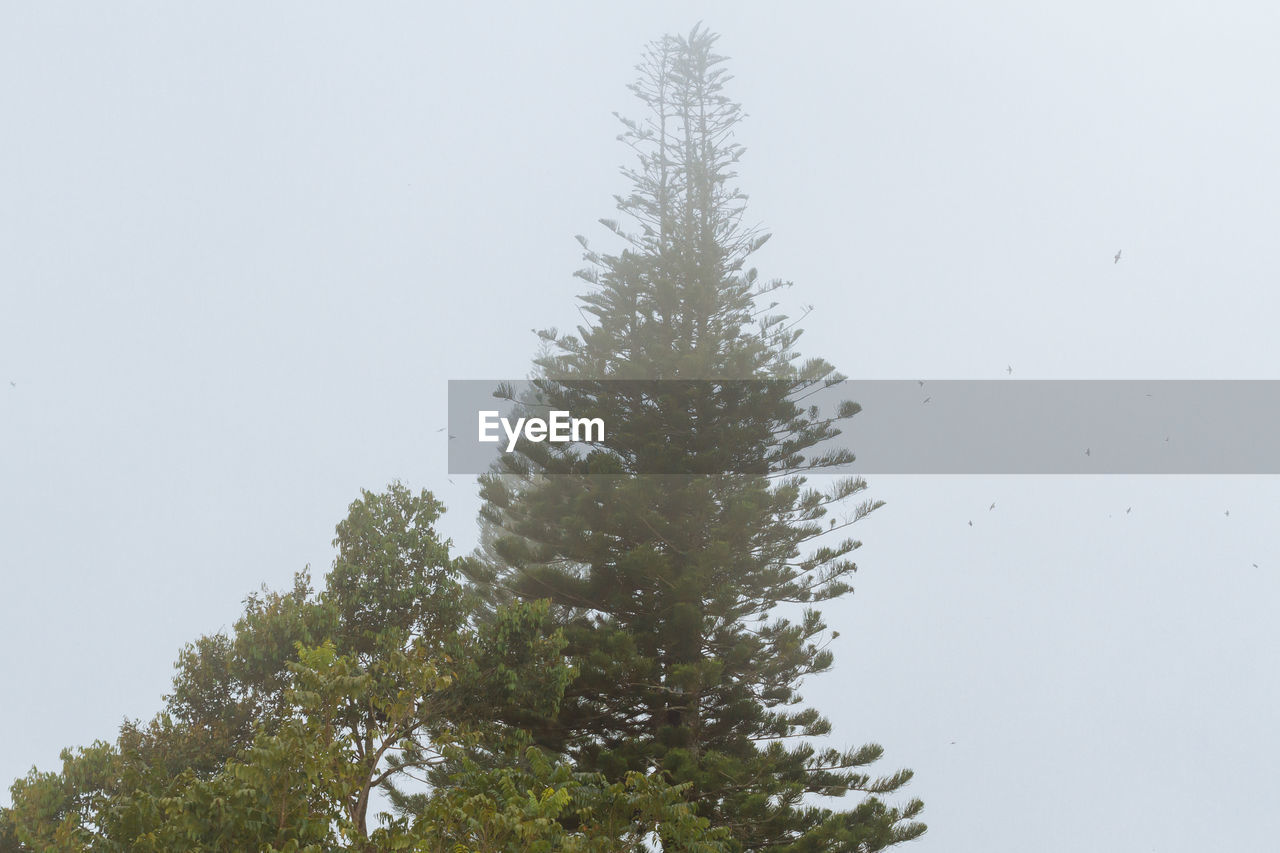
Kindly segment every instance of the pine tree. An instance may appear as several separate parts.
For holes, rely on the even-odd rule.
[[[637,156],[637,166],[623,170],[633,188],[616,202],[628,221],[600,220],[623,244],[617,255],[593,251],[584,238],[587,322],[570,335],[547,329],[532,391],[519,401],[523,411],[545,406],[604,419],[608,434],[587,453],[564,445],[526,444],[482,478],[487,560],[472,574],[495,598],[551,599],[577,672],[556,718],[534,731],[540,743],[613,780],[637,770],[691,785],[687,795],[701,816],[728,830],[741,850],[877,850],[921,835],[919,799],[895,809],[880,799],[908,783],[910,770],[873,778],[865,769],[883,753],[877,744],[845,751],[815,748],[809,740],[830,733],[830,723],[814,709],[798,707],[800,680],[831,667],[827,628],[813,604],[848,593],[856,542],[840,532],[880,505],[857,497],[867,486],[860,478],[837,479],[825,491],[809,487],[805,477],[851,461],[849,453],[817,451],[858,408],[849,402],[826,414],[800,404],[806,395],[844,378],[822,359],[802,360],[794,348],[801,331],[764,300],[788,283],[762,281],[746,262],[768,237],[743,223],[745,198],[731,183],[743,148],[733,140],[742,112],[723,90],[729,79],[711,33],[696,27],[687,37],[668,36],[649,46],[632,89],[648,113],[642,121],[625,120],[622,138]],[[840,796],[861,791],[862,802],[846,812],[815,805],[815,796]],[[821,523],[838,504],[847,510],[842,523]]]

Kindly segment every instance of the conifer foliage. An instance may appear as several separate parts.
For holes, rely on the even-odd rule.
[[[867,484],[859,478],[827,478],[827,489],[811,488],[806,478],[853,460],[847,452],[820,449],[859,408],[850,401],[825,414],[803,404],[806,395],[843,379],[826,360],[802,359],[794,347],[801,331],[768,300],[789,283],[762,280],[746,262],[768,237],[744,222],[745,197],[734,185],[741,108],[725,94],[728,75],[711,33],[696,27],[687,37],[669,36],[649,46],[632,89],[644,107],[640,120],[623,119],[622,139],[635,153],[628,194],[615,197],[623,220],[600,220],[621,243],[616,254],[594,251],[583,237],[586,323],[570,334],[545,329],[532,390],[519,401],[524,410],[547,407],[603,418],[607,437],[591,448],[527,443],[482,479],[487,560],[476,576],[495,599],[550,599],[576,670],[556,719],[535,732],[539,742],[612,779],[642,771],[682,785],[701,816],[728,830],[740,850],[877,850],[921,835],[919,799],[894,808],[881,798],[908,783],[910,770],[873,777],[867,769],[883,752],[874,744],[844,751],[815,748],[810,739],[828,734],[831,726],[815,709],[800,707],[800,680],[830,668],[829,632],[814,604],[847,593],[858,543],[845,530],[880,505],[861,496]],[[860,802],[841,812],[816,804],[814,795],[840,796],[860,793]]]

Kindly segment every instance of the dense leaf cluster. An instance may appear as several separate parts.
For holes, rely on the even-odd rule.
[[[318,595],[303,572],[288,593],[251,595],[233,633],[205,636],[183,649],[165,711],[147,723],[127,722],[116,741],[63,752],[60,772],[32,772],[12,785],[13,807],[0,812],[0,851],[284,851],[389,850],[441,851],[610,850],[621,839],[644,836],[660,824],[702,851],[716,851],[708,824],[691,813],[677,789],[654,779],[633,778],[616,785],[527,743],[527,735],[505,720],[533,721],[554,713],[572,672],[545,603],[514,603],[479,624],[468,624],[468,595],[459,582],[459,564],[433,531],[442,507],[428,492],[414,494],[397,483],[381,494],[365,493],[338,527],[338,558]],[[383,788],[401,808],[378,828],[370,827],[371,796]]]

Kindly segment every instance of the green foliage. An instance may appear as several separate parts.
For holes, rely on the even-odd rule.
[[[166,711],[145,725],[126,722],[116,742],[63,753],[61,772],[32,772],[12,785],[13,808],[0,811],[0,851],[209,851],[521,850],[525,849],[614,850],[624,837],[658,830],[699,843],[710,837],[705,826],[661,779],[638,777],[620,785],[576,774],[569,765],[530,750],[522,725],[543,724],[557,713],[562,692],[574,675],[563,656],[565,642],[545,602],[511,602],[474,625],[466,625],[469,601],[457,580],[457,565],[432,528],[442,508],[433,498],[394,485],[381,495],[365,492],[338,528],[338,558],[319,595],[302,572],[290,591],[250,596],[232,635],[209,635],[184,648]],[[371,797],[383,788],[403,810],[375,829],[367,823]],[[395,781],[430,777],[436,785],[424,793],[402,793]]]
[[[630,224],[601,220],[623,243],[617,255],[586,249],[584,324],[573,335],[546,329],[532,391],[517,404],[528,412],[556,409],[605,420],[608,435],[586,454],[572,445],[524,444],[482,479],[487,562],[470,573],[494,601],[548,598],[562,627],[576,672],[554,724],[533,729],[540,746],[569,755],[581,770],[621,782],[631,773],[662,773],[713,826],[727,828],[739,850],[875,849],[920,835],[918,800],[893,809],[879,799],[908,783],[909,770],[873,778],[863,769],[882,754],[878,745],[845,751],[815,749],[809,739],[830,733],[830,723],[813,709],[800,707],[799,683],[831,667],[827,627],[813,605],[849,592],[858,542],[844,532],[880,504],[853,500],[867,487],[859,478],[838,480],[822,491],[808,486],[804,475],[852,461],[851,453],[818,450],[859,407],[848,401],[825,413],[800,401],[843,378],[826,361],[799,358],[797,325],[761,301],[789,284],[762,281],[746,262],[768,237],[743,225],[745,198],[731,183],[742,148],[734,140],[741,110],[722,92],[727,76],[710,34],[697,28],[686,38],[666,37],[649,48],[633,90],[647,110],[642,121],[625,120],[624,140],[637,154],[630,193],[617,199]],[[815,798],[849,794],[863,794],[862,804],[838,813],[813,805]],[[821,523],[837,507],[845,509],[841,524]]]
[[[657,776],[629,772],[621,782],[609,783],[602,775],[577,773],[568,762],[551,760],[539,747],[527,746],[522,760],[491,769],[473,760],[461,749],[447,782],[424,804],[418,834],[427,849],[466,853],[516,853],[554,851],[569,853],[608,853],[649,850],[645,843],[655,834],[689,853],[719,853],[725,849],[723,831],[710,831],[707,820],[697,817],[682,797],[683,789],[666,784]],[[520,745],[517,738],[507,747],[514,753]]]
[[[467,614],[456,560],[450,558],[447,542],[440,540],[433,529],[443,510],[443,505],[425,491],[415,496],[401,484],[393,484],[381,495],[365,491],[361,500],[352,504],[347,518],[338,524],[334,542],[339,554],[327,579],[323,601],[334,609],[337,621],[336,636],[341,648],[358,657],[375,657],[393,649],[407,647],[410,643],[438,650],[459,630]]]
[[[109,743],[97,742],[90,747],[76,750],[66,749],[61,752],[62,772],[39,772],[33,768],[26,776],[15,781],[10,790],[13,804],[5,816],[7,843],[18,842],[33,850],[56,851],[76,851],[94,848],[100,834],[105,806],[117,789],[118,757]]]
[[[10,810],[0,806],[0,853],[17,853],[25,849],[17,837],[17,833]]]
[[[848,401],[829,414],[799,404],[807,394],[841,379],[827,361],[799,358],[797,325],[759,302],[788,283],[762,282],[746,262],[768,237],[742,225],[744,198],[733,186],[739,107],[722,93],[727,77],[710,34],[698,30],[651,45],[633,90],[648,110],[622,136],[639,158],[619,206],[632,224],[601,220],[625,245],[617,255],[586,250],[587,324],[568,335],[547,329],[534,392],[522,403],[605,417],[609,436],[587,456],[551,443],[529,446],[482,480],[483,559],[455,559],[434,529],[444,507],[431,495],[394,484],[381,493],[363,492],[336,528],[337,557],[318,592],[304,570],[287,591],[250,594],[232,632],[202,636],[182,649],[164,711],[146,723],[126,722],[116,741],[64,752],[59,772],[30,772],[11,786],[12,808],[0,810],[0,851],[429,851],[433,853],[664,851],[875,851],[920,836],[922,803],[888,804],[912,773],[870,774],[883,749],[874,744],[844,751],[813,746],[832,726],[797,693],[802,678],[829,670],[828,630],[814,604],[848,593],[858,543],[843,532],[880,505],[855,499],[867,486],[856,477],[814,490],[804,475],[851,460],[849,453],[817,451],[859,407]],[[397,812],[371,828],[368,815],[375,792],[385,791]],[[842,812],[818,804],[852,792],[861,800]],[[842,524],[821,523],[843,505]]]
[[[363,823],[363,810],[380,755],[369,755],[360,739],[370,733],[353,728],[348,721],[352,707],[368,707],[379,721],[372,736],[381,749],[390,748],[421,725],[419,706],[425,697],[447,685],[448,681],[425,656],[396,653],[367,671],[348,656],[340,656],[331,642],[318,647],[298,649],[298,660],[289,664],[296,684],[286,695],[295,713],[272,732],[260,730],[251,748],[208,781],[188,776],[176,790],[158,801],[165,822],[146,837],[158,845],[153,849],[304,850],[362,849],[378,842],[378,832],[371,838]],[[394,694],[384,688],[392,680],[400,686]]]

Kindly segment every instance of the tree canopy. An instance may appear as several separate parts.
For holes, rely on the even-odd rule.
[[[610,778],[641,771],[686,786],[699,815],[730,831],[737,850],[877,849],[921,835],[919,800],[894,808],[880,799],[908,783],[910,770],[872,777],[865,769],[883,754],[875,743],[846,750],[816,749],[811,739],[830,733],[830,723],[814,709],[799,707],[801,680],[831,667],[827,628],[814,604],[849,592],[857,543],[846,530],[880,505],[858,497],[867,487],[861,478],[839,478],[820,491],[804,476],[853,461],[848,451],[819,451],[859,409],[849,401],[826,413],[801,403],[809,393],[844,379],[826,360],[801,357],[795,347],[801,331],[767,299],[789,284],[762,280],[747,262],[769,236],[744,224],[745,197],[733,184],[741,108],[724,93],[728,77],[713,34],[696,27],[687,37],[669,36],[650,45],[632,89],[644,108],[642,119],[623,119],[623,138],[637,159],[625,172],[631,191],[616,198],[623,220],[601,220],[622,248],[614,254],[585,247],[584,323],[571,334],[547,329],[531,389],[517,400],[522,411],[563,410],[605,421],[608,435],[589,447],[527,443],[482,478],[488,564],[479,579],[494,601],[550,599],[576,672],[555,720],[537,731],[539,742]],[[816,805],[813,798],[865,794],[856,808],[839,812]],[[840,521],[824,518],[843,506]]]
[[[205,636],[183,648],[165,710],[148,723],[126,722],[116,741],[63,752],[61,771],[29,773],[10,787],[14,806],[0,812],[0,851],[334,851],[406,850],[438,851],[612,850],[663,825],[698,850],[716,852],[715,833],[682,802],[679,788],[638,775],[614,781],[586,772],[530,743],[524,731],[503,721],[553,715],[572,673],[546,602],[510,603],[479,624],[467,624],[468,597],[459,581],[459,564],[433,530],[442,507],[431,495],[394,484],[382,493],[365,492],[337,527],[335,564],[319,594],[301,572],[289,592],[250,595],[232,633]],[[381,788],[402,808],[376,828],[369,820],[372,796]]]
[[[859,408],[849,401],[826,413],[803,403],[808,394],[842,379],[830,363],[798,354],[799,327],[770,299],[789,283],[762,280],[748,262],[769,236],[745,223],[745,197],[734,185],[741,108],[724,92],[729,78],[711,33],[699,28],[649,45],[632,88],[645,112],[622,123],[635,164],[623,170],[631,189],[616,199],[623,220],[601,220],[621,249],[612,253],[585,248],[585,322],[572,333],[544,330],[532,389],[518,404],[601,415],[611,428],[588,448],[527,443],[481,478],[483,540],[478,554],[461,559],[435,529],[444,507],[431,493],[393,484],[381,492],[363,491],[336,528],[336,559],[317,590],[306,570],[286,590],[251,593],[233,630],[201,636],[180,650],[172,690],[153,720],[125,722],[115,740],[62,751],[60,770],[32,771],[12,785],[12,807],[0,811],[0,851],[518,851],[875,851],[920,836],[921,801],[889,802],[911,779],[910,770],[871,774],[882,747],[818,748],[832,725],[798,693],[803,680],[831,668],[830,632],[815,605],[848,593],[858,544],[847,529],[878,507],[860,478],[832,478],[819,490],[808,478],[853,459],[847,452],[820,449]],[[842,811],[831,804],[850,793],[858,800]]]

